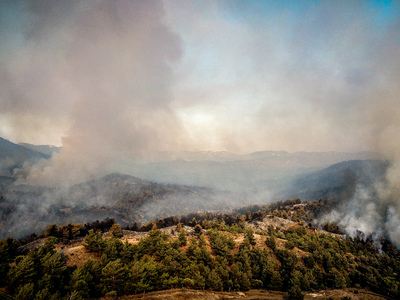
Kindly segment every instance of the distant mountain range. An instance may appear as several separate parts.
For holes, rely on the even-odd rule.
[[[33,231],[41,232],[50,224],[54,222],[58,224],[88,222],[113,216],[122,226],[135,222],[141,224],[157,218],[182,215],[191,212],[223,211],[227,212],[253,203],[264,204],[272,200],[283,200],[291,198],[300,198],[310,200],[315,200],[328,197],[339,201],[353,195],[356,185],[363,184],[367,185],[380,180],[384,180],[385,171],[388,165],[385,161],[372,160],[364,161],[357,160],[339,163],[318,171],[296,177],[294,180],[276,185],[272,198],[261,201],[250,194],[223,192],[208,188],[171,184],[160,184],[121,174],[111,174],[96,180],[93,180],[66,188],[56,188],[36,187],[23,185],[11,186],[0,192],[0,239],[10,235],[20,237]]]
[[[145,157],[144,160],[152,162],[142,163],[124,161],[112,171],[158,182],[166,183],[208,187],[216,189],[250,193],[260,192],[264,198],[265,187],[272,187],[279,182],[292,180],[298,176],[320,170],[328,166],[342,161],[375,159],[379,158],[379,154],[374,152],[359,152],[355,153],[335,152],[297,152],[291,153],[284,151],[262,151],[245,154],[238,154],[222,151],[179,151],[175,152],[160,152],[153,157]],[[49,159],[54,153],[58,153],[62,148],[47,145],[15,144],[0,137],[0,176],[12,176],[13,169],[21,167],[24,162],[34,163],[41,159]]]
[[[291,153],[283,151],[270,151],[256,152],[242,155],[225,152],[197,151],[199,152],[164,152],[158,157],[159,161],[141,164],[134,163],[130,164],[124,163],[117,171],[146,179],[159,182],[201,186],[205,186],[217,189],[237,192],[256,193],[260,192],[263,198],[265,194],[265,187],[274,187],[278,182],[289,181],[300,175],[313,172],[343,161],[376,159],[380,157],[378,153],[370,152],[347,153],[341,152],[299,152]]]
[[[238,154],[225,151],[172,151],[168,152],[159,152],[154,159],[156,161],[173,161],[177,160],[192,161],[206,161],[221,162],[244,161],[261,161],[265,163],[269,163],[281,167],[286,164],[287,167],[312,167],[326,165],[330,165],[337,162],[349,160],[378,158],[379,154],[375,152],[367,151],[353,153],[332,151],[326,152],[307,152],[303,151],[290,153],[286,151],[259,151],[246,154]]]

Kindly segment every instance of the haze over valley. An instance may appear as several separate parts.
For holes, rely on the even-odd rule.
[[[152,220],[195,212],[229,212],[242,207],[256,204],[260,205],[291,198],[300,198],[311,201],[332,198],[338,203],[346,203],[356,197],[357,190],[364,189],[377,193],[376,185],[385,183],[385,175],[390,163],[381,159],[379,153],[369,152],[348,153],[340,152],[302,152],[290,153],[282,151],[269,151],[241,154],[208,151],[164,152],[159,154],[161,161],[127,163],[119,170],[104,176],[96,176],[76,184],[55,186],[27,185],[25,180],[29,173],[29,165],[47,164],[52,159],[50,155],[58,155],[62,149],[44,146],[36,147],[24,144],[17,145],[4,139],[0,140],[1,156],[0,161],[13,163],[3,164],[1,181],[2,237],[12,236],[21,237],[30,233],[34,230],[40,232],[46,229],[49,224],[83,223],[113,217],[124,227],[134,223],[143,224]],[[378,229],[380,234],[386,236],[384,218],[374,225],[367,219],[359,218],[350,225],[370,224],[367,234],[375,234]],[[352,227],[348,234],[357,234]],[[327,218],[331,221],[335,221],[330,214]],[[369,201],[375,202],[375,195]],[[382,219],[386,215],[382,211]]]

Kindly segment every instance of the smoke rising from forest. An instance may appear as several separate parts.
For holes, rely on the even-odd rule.
[[[19,96],[20,107],[36,107],[44,113],[53,113],[45,110],[68,110],[68,118],[71,125],[62,141],[63,148],[60,154],[55,154],[50,164],[46,162],[30,167],[27,173],[26,182],[30,184],[48,185],[53,186],[76,183],[93,176],[103,175],[113,169],[113,165],[127,155],[139,155],[150,152],[170,149],[180,143],[174,137],[181,135],[182,128],[170,106],[170,86],[174,79],[171,65],[180,58],[182,51],[180,38],[162,23],[165,12],[160,1],[96,1],[88,2],[88,7],[78,1],[66,3],[55,1],[34,1],[27,4],[31,18],[32,27],[25,34],[25,47],[20,55],[28,57],[23,69],[26,82],[39,79],[38,86],[22,89],[23,95],[16,95],[12,88],[19,89],[19,82],[11,81],[11,87],[5,90],[10,93],[6,99]]]
[[[138,160],[164,150],[220,149],[235,152],[249,152],[266,149],[296,151],[379,151],[390,163],[385,179],[377,179],[372,186],[357,185],[351,199],[342,199],[341,206],[328,218],[342,223],[350,234],[360,229],[367,233],[384,232],[400,246],[400,155],[399,134],[400,30],[399,5],[394,3],[389,8],[362,1],[324,2],[314,6],[302,1],[286,6],[273,4],[200,1],[65,1],[5,1],[0,4],[0,118],[1,122],[0,135],[15,141],[30,142],[59,139],[63,146],[62,151],[51,159],[15,171],[20,183],[49,186],[70,185],[117,170],[127,160]]]

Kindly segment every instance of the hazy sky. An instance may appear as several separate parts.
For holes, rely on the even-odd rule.
[[[400,110],[400,1],[125,1],[70,1],[40,0],[36,1],[0,0],[0,136],[15,142],[62,145],[70,148],[70,154],[85,148],[88,156],[99,149],[104,153],[143,153],[154,150],[210,149],[246,152],[259,150],[316,151],[341,151],[381,150],[382,141],[397,138]]]

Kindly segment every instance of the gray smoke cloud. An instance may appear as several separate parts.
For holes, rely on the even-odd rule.
[[[371,179],[369,184],[361,183],[356,183],[353,195],[347,199],[339,199],[340,202],[336,209],[323,216],[317,221],[321,224],[328,222],[332,222],[336,223],[344,229],[345,233],[353,237],[362,234],[376,238],[383,237],[389,239],[400,249],[400,168],[399,145],[396,136],[400,129],[397,122],[397,118],[391,118],[391,109],[387,107],[387,115],[383,114],[378,115],[383,119],[377,118],[383,128],[379,133],[376,146],[388,161],[388,166],[383,176],[376,173],[376,170],[365,168],[363,172]],[[399,113],[398,109],[393,109]]]
[[[7,65],[7,70],[0,73],[11,80],[1,80],[3,92],[1,106],[15,113],[17,117],[36,109],[45,117],[50,114],[49,123],[58,124],[57,113],[71,124],[62,141],[63,151],[54,155],[50,163],[44,161],[37,165],[24,167],[28,168],[26,183],[51,186],[76,183],[93,176],[99,176],[113,169],[115,163],[126,158],[156,151],[167,150],[180,144],[175,138],[182,134],[182,129],[170,106],[171,97],[170,87],[174,80],[171,67],[181,56],[182,50],[180,38],[163,23],[164,11],[161,1],[89,1],[84,4],[80,1],[28,1],[24,8],[29,23],[22,41],[21,53],[14,55],[14,62]]]

